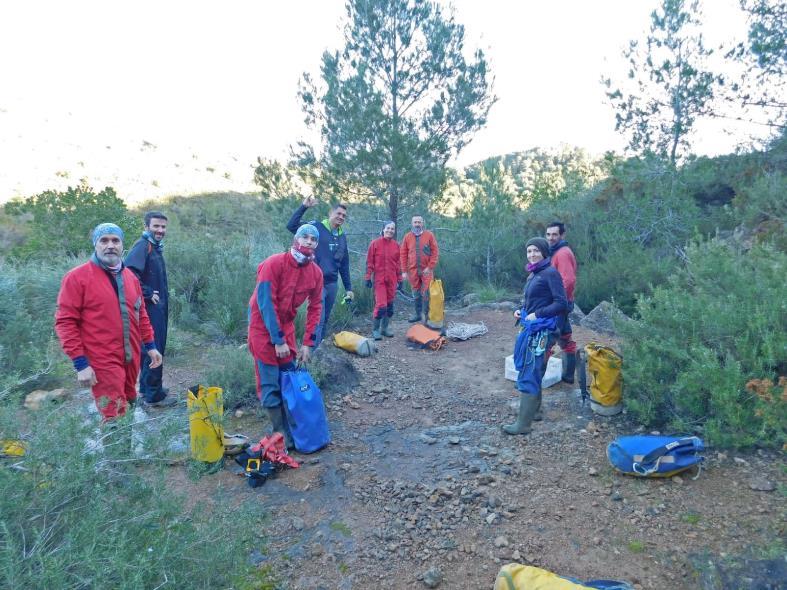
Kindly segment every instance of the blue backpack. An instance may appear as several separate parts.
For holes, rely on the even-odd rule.
[[[281,372],[282,395],[286,412],[287,420],[296,449],[303,453],[312,453],[326,446],[331,442],[331,438],[321,392],[306,369],[301,368],[290,371]]]
[[[700,464],[705,460],[700,453],[705,450],[704,443],[698,436],[687,436],[633,435],[631,436],[621,436],[612,441],[607,448],[607,456],[613,467],[626,474],[642,477],[669,477]]]

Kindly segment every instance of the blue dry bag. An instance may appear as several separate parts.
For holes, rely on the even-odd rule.
[[[701,463],[705,459],[700,453],[705,450],[704,443],[699,437],[692,436],[631,435],[633,436],[621,436],[612,441],[607,448],[607,456],[613,467],[626,474],[643,477],[669,477]]]
[[[312,453],[330,444],[331,438],[321,392],[312,379],[308,371],[302,368],[294,370],[281,372],[281,389],[288,423],[296,449],[303,453]]]

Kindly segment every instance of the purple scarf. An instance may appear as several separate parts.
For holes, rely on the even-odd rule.
[[[541,270],[550,264],[550,258],[546,258],[534,264],[529,263],[525,266],[528,273],[535,273]]]

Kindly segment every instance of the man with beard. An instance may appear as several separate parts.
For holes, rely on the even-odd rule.
[[[414,299],[414,314],[408,321],[417,322],[421,321],[425,324],[429,314],[429,288],[439,257],[439,249],[434,234],[428,230],[424,230],[424,220],[422,216],[416,215],[411,218],[411,231],[404,236],[400,248],[402,280],[407,279],[410,283]]]
[[[101,223],[92,231],[92,239],[95,251],[89,261],[71,270],[64,276],[58,297],[55,318],[55,329],[65,353],[72,361],[80,384],[90,388],[98,408],[106,422],[124,415],[128,406],[136,401],[136,385],[140,364],[140,354],[143,349],[150,359],[150,368],[161,366],[162,356],[155,346],[154,334],[143,301],[139,279],[122,263],[123,233],[120,227],[111,223]]]
[[[166,266],[163,255],[163,241],[167,231],[168,219],[164,214],[158,211],[150,211],[144,215],[144,231],[141,238],[136,241],[126,256],[124,263],[139,279],[147,312],[155,333],[156,349],[165,354],[168,326],[168,286]],[[139,381],[139,391],[146,403],[154,407],[173,406],[176,402],[175,396],[168,396],[168,388],[163,387],[163,364],[151,369],[149,356],[143,355]]]
[[[314,254],[318,245],[319,235],[317,228],[310,224],[303,224],[297,230],[289,252],[271,255],[258,266],[257,283],[249,302],[248,348],[254,359],[258,398],[267,411],[274,431],[284,435],[289,449],[293,444],[285,419],[281,390],[281,372],[293,369],[296,360],[306,364],[310,359],[312,350],[317,342],[317,331],[321,315],[323,284],[322,270],[314,263]],[[301,347],[297,349],[294,321],[299,307],[308,299],[305,330]]]
[[[562,380],[567,383],[574,383],[576,360],[577,344],[572,338],[572,328],[569,321],[569,315],[574,307],[574,294],[576,283],[576,277],[577,263],[574,254],[565,239],[565,225],[559,221],[553,221],[546,227],[546,239],[549,245],[551,265],[556,269],[561,276],[568,302],[568,307],[565,313],[558,343],[562,351],[561,359],[562,363]]]

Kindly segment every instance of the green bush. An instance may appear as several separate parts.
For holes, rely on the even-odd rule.
[[[23,200],[14,200],[5,204],[5,212],[21,219],[32,216],[29,222],[29,232],[24,243],[12,249],[12,254],[20,258],[31,257],[37,258],[50,257],[55,253],[59,255],[75,255],[92,251],[90,239],[92,229],[100,223],[111,222],[120,226],[126,234],[125,247],[131,246],[133,229],[139,226],[139,222],[130,215],[125,204],[116,194],[113,188],[107,187],[97,193],[87,184],[83,183],[76,187],[70,187],[63,192],[49,190]]]
[[[243,405],[257,405],[254,362],[250,353],[246,347],[225,346],[214,350],[211,354],[209,367],[206,372],[205,381],[208,385],[221,387],[223,391],[223,401],[225,410],[230,410]]]
[[[667,283],[656,288],[651,296],[640,298],[637,307],[640,320],[632,325],[622,327],[626,403],[630,411],[645,424],[685,431],[704,432],[710,442],[723,446],[743,447],[757,445],[779,448],[787,442],[787,400],[784,395],[764,389],[767,393],[757,394],[753,385],[746,385],[754,380],[776,383],[787,373],[787,307],[784,296],[784,277],[787,270],[787,255],[765,244],[745,253],[737,246],[712,241],[689,247],[685,267],[675,267]]]
[[[144,468],[133,465],[124,440],[130,427],[126,420],[114,434],[104,439],[104,452],[85,452],[83,440],[94,435],[92,426],[85,426],[82,418],[62,410],[38,415],[28,427],[27,454],[21,461],[0,463],[0,588],[87,588],[119,590],[171,586],[175,588],[228,588],[248,574],[247,557],[254,546],[252,528],[259,529],[264,516],[256,502],[240,508],[233,503],[203,502],[195,504],[168,487],[165,472],[153,461]],[[16,411],[0,406],[0,437],[19,437]]]
[[[61,258],[52,263],[0,263],[0,398],[17,391],[23,392],[57,383],[68,370],[67,360],[60,350],[54,331],[54,314],[61,278],[69,268],[77,265],[80,261],[69,258]]]

